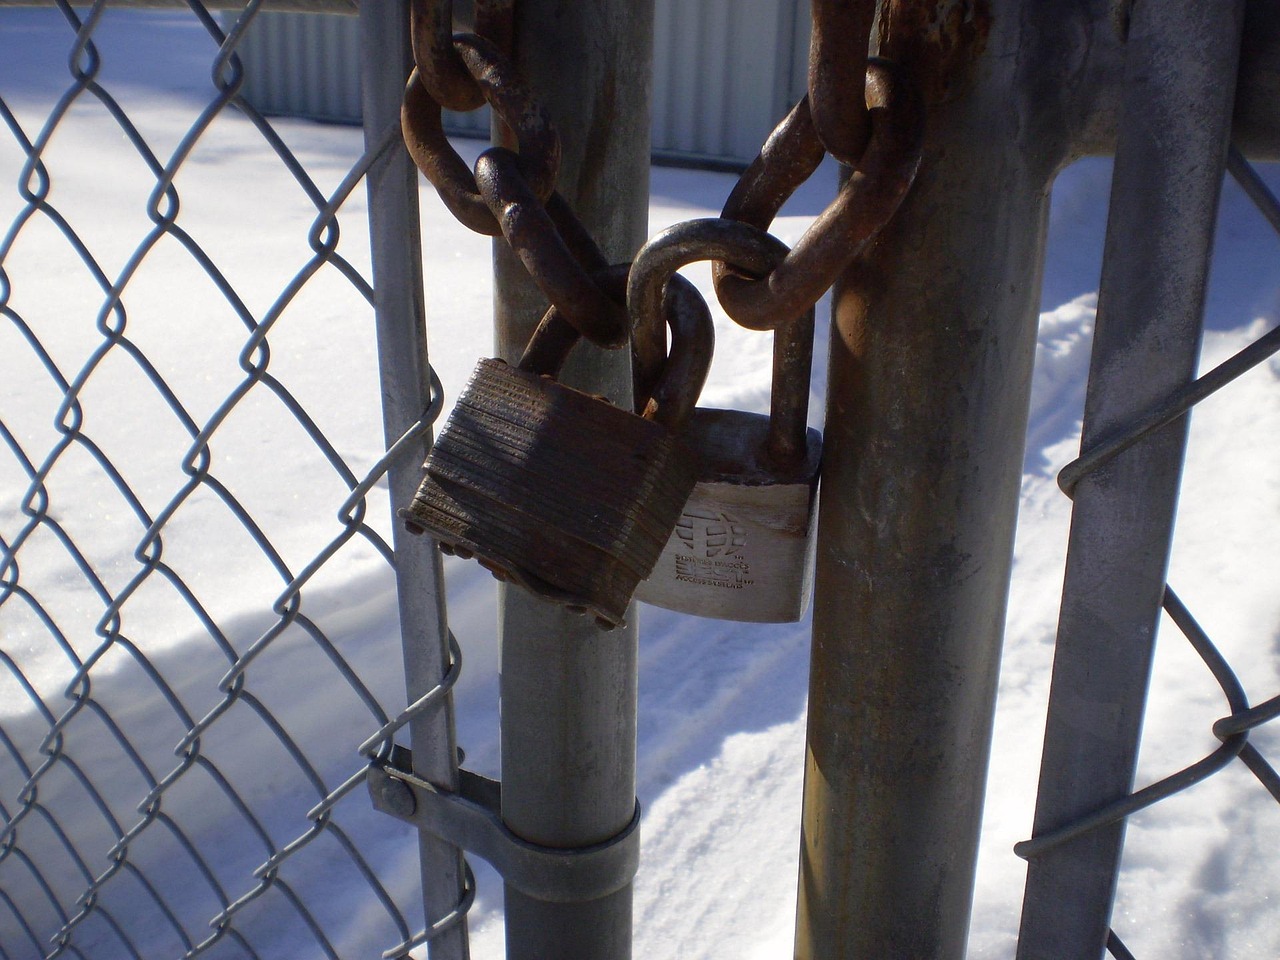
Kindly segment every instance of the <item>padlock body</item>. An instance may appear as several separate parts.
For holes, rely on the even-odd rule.
[[[666,428],[547,377],[523,371],[500,360],[483,360],[461,396],[426,461],[426,475],[411,505],[401,513],[407,522],[419,525],[455,552],[473,555],[500,578],[513,581],[550,600],[589,611],[608,625],[621,623],[636,585],[652,570],[696,481],[686,450]]]
[[[711,618],[750,622],[793,622],[803,617],[811,597],[816,527],[816,511],[822,440],[817,430],[808,430],[804,460],[782,471],[771,465],[765,449],[769,420],[763,415],[698,407],[681,436],[694,459],[698,480],[653,571],[635,592],[638,599],[665,608]]]

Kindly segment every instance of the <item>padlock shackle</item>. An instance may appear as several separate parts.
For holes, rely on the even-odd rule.
[[[637,383],[635,410],[675,432],[686,422],[696,404],[709,370],[714,344],[714,326],[709,309],[694,285],[677,275],[667,289],[662,305],[662,314],[671,330],[672,348],[655,375],[656,383],[643,393]],[[557,376],[581,335],[554,305],[544,315],[517,365],[518,369],[540,375]],[[618,304],[625,303],[631,264],[617,264],[592,272],[591,279],[604,293]]]
[[[663,292],[669,279],[683,266],[703,260],[723,260],[747,274],[765,276],[785,257],[789,248],[767,232],[746,224],[719,218],[703,218],[679,223],[654,236],[641,248],[633,262],[627,290],[627,307],[630,318],[636,368],[644,379],[652,378],[666,357],[665,332],[659,321]]]
[[[663,292],[662,313],[671,332],[671,347],[654,385],[643,403],[642,381],[636,380],[637,410],[648,419],[654,420],[673,432],[680,432],[692,414],[708,375],[714,348],[714,325],[708,306],[695,286],[684,277],[673,275]]]
[[[803,464],[808,454],[808,426],[809,394],[815,330],[815,309],[811,306],[802,316],[774,330],[770,418],[765,454],[775,468],[783,470]]]
[[[627,289],[627,305],[633,329],[633,358],[638,388],[655,376],[656,365],[666,353],[662,325],[654,322],[665,290],[672,279],[688,283],[675,272],[683,266],[703,260],[720,261],[746,275],[764,276],[786,257],[789,247],[766,231],[742,222],[719,218],[708,218],[682,222],[656,235],[640,249],[633,263]],[[812,306],[797,318],[782,319],[774,330],[770,422],[764,453],[774,466],[782,470],[802,463],[807,455],[807,425],[815,314]]]

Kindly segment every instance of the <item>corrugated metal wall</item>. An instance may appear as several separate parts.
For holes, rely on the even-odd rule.
[[[809,20],[806,0],[655,0],[655,61],[652,142],[656,159],[684,163],[741,166],[753,159],[767,133],[804,90]],[[356,18],[329,14],[261,13],[238,48],[246,71],[242,94],[262,112],[346,123],[360,122],[358,22]],[[445,124],[451,134],[488,137],[487,110],[464,114],[446,113]]]

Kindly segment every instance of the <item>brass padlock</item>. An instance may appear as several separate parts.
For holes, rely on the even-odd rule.
[[[605,627],[621,624],[636,585],[650,572],[681,513],[695,480],[688,453],[676,439],[696,402],[710,362],[711,318],[692,286],[673,289],[664,310],[673,334],[673,349],[643,416],[557,382],[554,377],[578,337],[554,308],[546,314],[517,367],[497,359],[482,359],[425,462],[426,475],[411,505],[399,513],[410,528],[431,533],[447,551],[477,559],[501,580],[510,580],[547,599],[594,616]]]
[[[698,481],[655,568],[636,591],[637,599],[665,608],[706,617],[747,622],[793,622],[804,616],[811,595],[822,435],[806,426],[815,314],[811,307],[803,316],[779,326],[774,333],[771,415],[697,407],[681,435],[695,459]],[[653,257],[657,270],[671,270],[681,257],[666,260],[660,252]],[[650,259],[642,250],[632,270],[644,270]],[[643,285],[647,278],[635,276],[633,286]]]

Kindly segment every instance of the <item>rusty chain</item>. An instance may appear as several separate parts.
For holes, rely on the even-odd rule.
[[[485,103],[485,97],[454,41],[452,0],[411,0],[411,36],[414,61],[419,67],[420,81],[431,98],[443,108],[461,112],[477,109]],[[513,0],[474,0],[474,33],[485,38],[505,55],[509,55],[513,39]]]
[[[889,222],[913,181],[919,164],[923,130],[923,107],[915,89],[898,66],[876,58],[867,62],[865,87],[871,139],[835,197],[783,259],[765,276],[753,276],[720,263],[714,269],[717,296],[727,313],[742,326],[758,330],[773,329],[798,317],[816,302],[871,239]],[[820,164],[824,150],[808,100],[805,96],[782,121],[732,191],[722,211],[722,217],[766,230],[784,203]]]
[[[677,247],[683,263],[712,259],[716,294],[731,319],[752,330],[778,330],[795,326],[891,218],[915,178],[923,136],[923,108],[914,86],[896,65],[867,56],[876,0],[810,0],[813,24],[807,93],[776,128],[729,195],[719,220],[692,222]],[[619,267],[612,267],[555,186],[560,160],[560,142],[550,117],[519,77],[510,55],[514,0],[475,0],[476,33],[453,33],[451,0],[413,0],[411,11],[415,70],[407,86],[402,115],[405,144],[416,163],[458,221],[481,234],[505,237],[550,304],[564,336],[548,341],[566,352],[579,336],[608,349],[634,342],[637,394],[642,405],[660,379],[667,356],[665,323],[632,328],[617,294]],[[766,232],[779,210],[829,153],[849,173],[836,196],[792,249]],[[486,103],[509,129],[518,148],[490,147],[470,170],[444,136],[441,110],[472,110]],[[653,303],[664,291],[638,288],[626,291],[631,316],[660,316]]]
[[[871,134],[868,107],[860,95],[867,66],[869,42],[876,9],[876,0],[810,0],[812,28],[808,67],[808,94],[814,126],[825,150],[841,163],[854,167],[862,156]]]
[[[416,67],[407,86],[402,112],[403,138],[412,157],[456,219],[481,235],[503,235],[559,316],[579,334],[602,348],[619,348],[629,341],[625,309],[602,288],[608,261],[555,186],[560,163],[560,139],[546,111],[520,79],[508,51],[512,34],[512,0],[480,0],[476,4],[477,29],[489,35],[448,33],[451,4],[419,2],[410,7]],[[512,134],[518,148],[493,147],[481,154],[471,170],[448,142],[442,127],[442,109],[473,108],[487,102]]]

